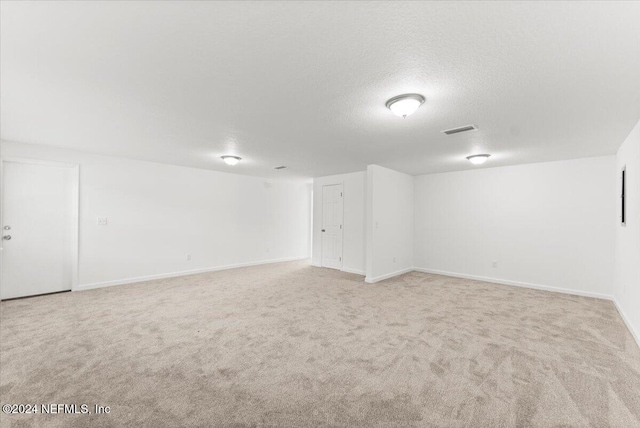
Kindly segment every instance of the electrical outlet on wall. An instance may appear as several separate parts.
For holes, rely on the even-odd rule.
[[[497,261],[493,261],[492,263],[492,267],[494,268],[498,268],[498,263]]]
[[[393,257],[393,263],[396,263],[397,259],[396,257]]]
[[[191,261],[191,254],[189,253],[186,254],[186,259],[187,261]]]
[[[108,219],[105,217],[98,217],[97,220],[97,224],[100,225],[107,225],[108,223]]]

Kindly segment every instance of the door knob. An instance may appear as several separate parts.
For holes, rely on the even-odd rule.
[[[325,229],[322,229],[322,232],[325,232]]]
[[[11,240],[11,235],[4,235],[3,238],[5,240]]]

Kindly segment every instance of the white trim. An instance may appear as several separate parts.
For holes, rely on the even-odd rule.
[[[414,270],[414,268],[407,268],[401,270],[384,275],[373,278],[365,277],[365,282],[370,283],[374,283],[387,279],[400,275],[410,272]]]
[[[79,189],[80,183],[79,164],[19,157],[0,157],[0,188],[4,194],[4,162],[30,164],[71,168],[72,170],[72,213],[71,244],[72,242],[71,254],[72,260],[70,289],[74,290],[78,288],[79,256],[79,197],[80,193]],[[2,269],[2,256],[1,252],[3,243],[0,243],[0,272]],[[3,225],[3,214],[4,208],[0,212],[0,225]],[[4,204],[0,204],[3,208]]]
[[[620,227],[627,227],[626,220],[627,215],[626,202],[627,197],[626,193],[627,189],[626,164],[619,170],[621,171],[620,178],[620,195],[621,203],[623,195],[625,196],[624,205],[619,205],[620,211]],[[624,181],[621,179],[624,175]],[[624,223],[622,220],[624,217]],[[623,187],[624,184],[624,189]]]
[[[340,269],[341,271],[354,274],[365,276],[366,274],[366,272],[362,270],[356,269],[346,268],[344,267]]]
[[[529,283],[495,278],[451,272],[425,268],[415,267],[414,270],[420,272],[447,276],[468,279],[500,284],[541,290],[581,296],[597,298],[609,300],[613,300],[613,295],[583,291],[556,287]]]
[[[74,290],[78,287],[79,275],[79,217],[80,179],[79,164],[74,165],[69,167],[73,169],[72,174],[73,180],[72,211],[73,215],[72,222],[72,270],[71,289]]]
[[[626,325],[628,329],[631,333],[639,347],[640,347],[640,333],[634,329],[633,325],[632,325],[621,306],[618,302],[618,300],[614,297],[612,300],[618,312]]]
[[[93,289],[111,286],[121,285],[141,282],[159,279],[169,278],[223,270],[268,264],[292,261],[309,259],[308,254],[307,256],[297,257],[292,257],[252,262],[242,263],[220,266],[198,269],[158,274],[108,281],[79,285],[74,291],[88,290]]]
[[[617,310],[629,331],[640,348],[640,332],[637,332],[616,298],[612,295],[555,287],[528,283],[480,276],[456,273],[431,269],[415,267],[414,271],[439,275],[476,280],[492,283],[528,288],[546,291],[574,295],[596,298],[612,301]]]

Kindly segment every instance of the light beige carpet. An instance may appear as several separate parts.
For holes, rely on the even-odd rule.
[[[305,261],[230,270],[109,288],[4,302],[0,303],[0,403],[25,403],[100,404],[112,407],[109,415],[0,415],[1,426],[132,426],[295,427],[318,426],[351,427],[588,427],[640,427],[640,351],[611,302],[414,272],[372,285],[359,276],[311,266]]]

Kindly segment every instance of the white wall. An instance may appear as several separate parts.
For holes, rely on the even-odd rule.
[[[131,281],[136,279],[239,265],[308,257],[310,250],[310,206],[311,184],[300,181],[270,180],[267,187],[264,179],[233,174],[96,155],[44,146],[2,142],[2,157],[24,157],[80,164],[79,285],[85,288]],[[107,217],[109,225],[97,226],[96,217]],[[186,261],[186,253],[191,253],[192,261]]]
[[[574,160],[483,169],[419,176],[415,178],[415,266],[424,270],[500,281],[512,284],[558,288],[592,296],[610,296],[614,269],[615,227],[614,173],[615,156],[606,156]],[[498,268],[492,268],[494,260],[498,263]]]
[[[413,228],[414,206],[414,177],[409,175],[375,165],[369,165],[367,169],[367,259],[366,282],[375,282],[411,270],[413,266]]]
[[[616,181],[616,199],[617,213],[615,251],[615,280],[614,295],[618,306],[639,344],[640,344],[640,120],[617,152],[615,177]],[[620,207],[619,196],[621,192],[620,181],[620,171],[626,164],[626,227],[619,226]]]
[[[326,185],[343,184],[343,267],[343,271],[365,275],[365,213],[366,171],[315,178],[313,184],[313,240],[312,265],[321,266],[322,240],[321,236],[322,222],[322,187]]]

